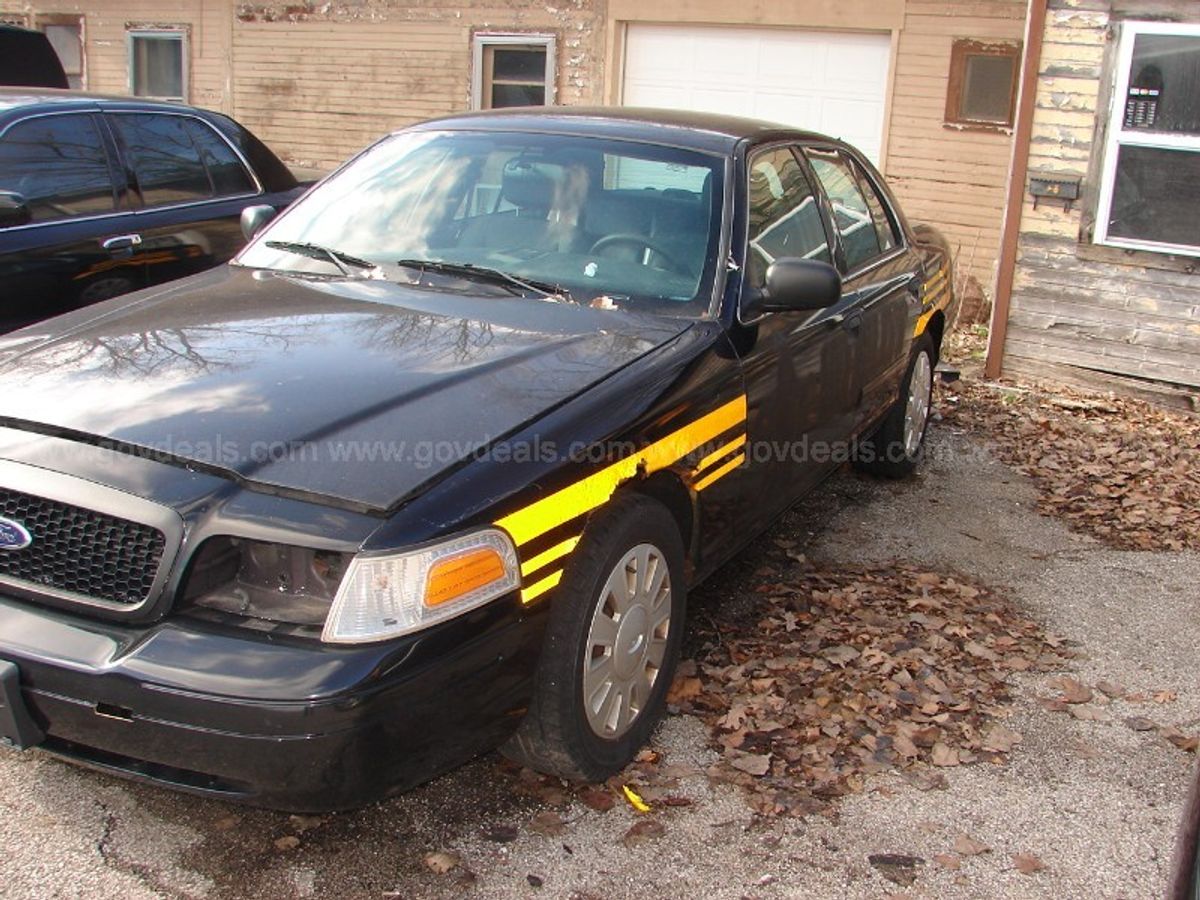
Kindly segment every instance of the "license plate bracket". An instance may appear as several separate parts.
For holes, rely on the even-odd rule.
[[[44,740],[45,734],[34,722],[21,696],[18,667],[9,661],[0,661],[0,745],[22,750],[35,746]]]

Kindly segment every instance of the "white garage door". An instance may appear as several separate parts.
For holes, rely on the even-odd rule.
[[[627,105],[678,108],[749,116],[830,134],[854,144],[877,163],[881,155],[890,52],[889,34],[810,31],[784,29],[630,24],[627,34],[622,101]]]

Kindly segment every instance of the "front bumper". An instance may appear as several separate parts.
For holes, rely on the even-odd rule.
[[[179,618],[139,627],[98,623],[0,597],[0,659],[17,665],[21,699],[44,739],[40,748],[93,767],[195,793],[279,809],[310,812],[352,808],[421,783],[501,743],[516,726],[528,702],[545,615],[524,610],[513,596],[418,635],[387,643],[347,648],[253,633]]]

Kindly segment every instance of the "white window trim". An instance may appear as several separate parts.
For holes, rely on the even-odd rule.
[[[164,100],[188,103],[190,95],[190,81],[189,77],[190,61],[190,42],[187,27],[164,27],[160,28],[148,27],[127,29],[126,36],[128,83],[128,93],[135,97],[134,52],[134,38],[166,38],[179,41],[181,46],[182,97],[144,95],[144,99]]]
[[[472,48],[471,106],[473,110],[483,109],[483,68],[484,50],[487,46],[522,45],[531,45],[544,46],[546,50],[545,95],[547,106],[555,105],[556,99],[557,73],[556,54],[556,39],[554,35],[539,33],[494,33],[480,32],[473,35]]]
[[[1125,100],[1128,90],[1134,43],[1138,35],[1172,35],[1200,37],[1200,24],[1192,23],[1185,24],[1136,21],[1123,23],[1116,63],[1115,81],[1104,148],[1104,156],[1093,243],[1116,247],[1193,256],[1200,256],[1200,247],[1108,236],[1108,230],[1115,183],[1115,171],[1119,148],[1123,145],[1189,150],[1200,153],[1200,135],[1196,136],[1124,130]]]

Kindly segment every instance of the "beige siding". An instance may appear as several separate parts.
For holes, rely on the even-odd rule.
[[[1084,200],[1069,212],[1054,204],[1040,204],[1036,211],[1027,196],[1022,209],[1020,238],[1004,360],[1006,371],[1045,373],[1048,365],[1200,387],[1200,278],[1159,254],[1112,251],[1090,245],[1088,235],[1097,193],[1101,153],[1096,122],[1108,117],[1107,101],[1101,99],[1112,20],[1108,4],[1091,0],[1052,0],[1046,26],[1030,152],[1030,172],[1052,172],[1084,179]],[[1185,0],[1139,6],[1138,0],[1121,0],[1127,14],[1181,15],[1200,20],[1200,9]]]
[[[559,103],[595,102],[599,97],[602,35],[588,3],[572,4],[561,10],[549,4],[521,0],[506,6],[452,4],[441,0],[399,6],[375,2],[324,12],[289,14],[287,7],[240,7],[233,40],[233,114],[291,162],[329,168],[382,135],[413,122],[470,108],[472,34],[477,31],[537,32],[556,36]]]
[[[944,126],[952,43],[958,38],[986,40],[1020,40],[1024,28],[1025,0],[985,0],[954,2],[939,0],[908,0],[903,31],[899,34],[886,173],[910,219],[936,224],[944,233],[956,252],[960,290],[967,275],[975,277],[986,292],[991,289],[998,250],[1006,180],[1011,154],[1011,134],[1004,132],[969,131]]]
[[[230,41],[233,6],[226,0],[90,0],[86,3],[61,2],[57,0],[40,0],[36,4],[0,0],[0,14],[23,13],[31,25],[36,15],[68,14],[84,16],[86,88],[93,91],[123,94],[129,93],[127,32],[131,26],[168,26],[185,28],[188,32],[189,48],[188,71],[189,101],[197,105],[225,111],[229,110]]]

